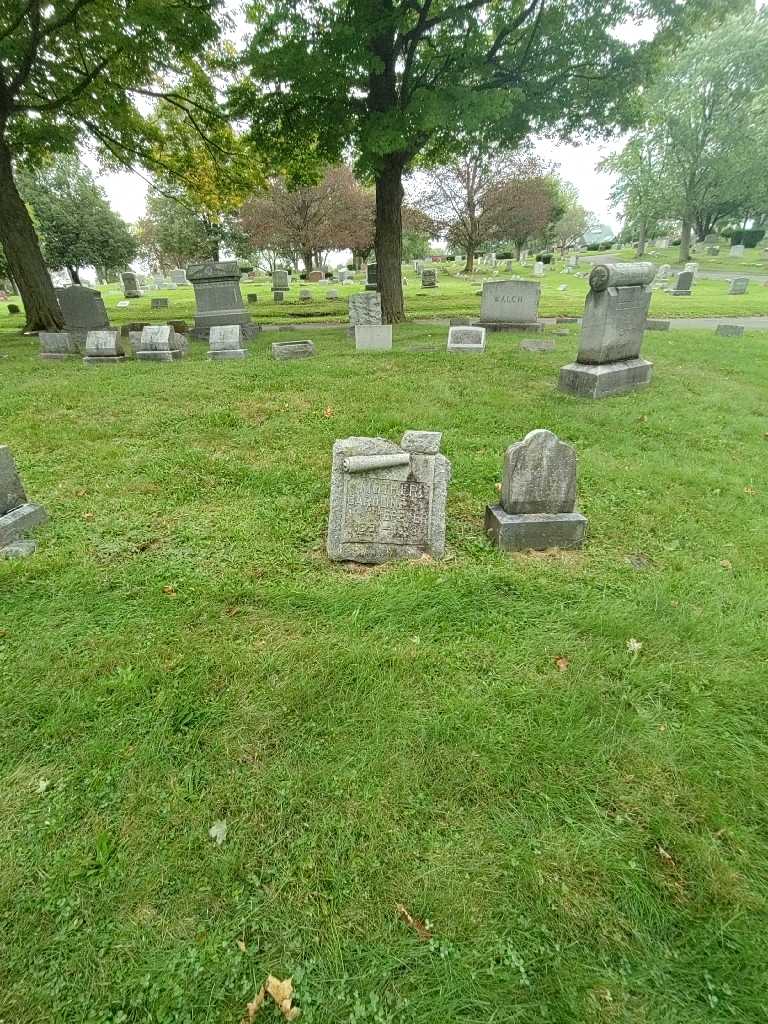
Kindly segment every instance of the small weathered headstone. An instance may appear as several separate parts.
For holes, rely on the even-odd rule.
[[[749,284],[749,277],[737,277],[732,280],[728,295],[742,295],[747,293]]]
[[[243,345],[243,334],[241,325],[237,324],[231,325],[218,325],[210,327],[209,336],[209,350],[207,354],[209,360],[229,360],[246,359],[247,351]]]
[[[421,288],[433,288],[437,287],[437,274],[435,268],[426,268],[422,270],[421,277]]]
[[[366,273],[366,280],[365,289],[368,291],[376,291],[378,287],[377,276],[378,267],[376,263],[367,264]]]
[[[745,255],[745,245],[741,244],[736,244],[731,246],[729,255],[733,257],[739,257]]]
[[[305,289],[301,289],[299,293],[299,300],[302,302],[310,302],[312,299],[312,294],[309,290]]]
[[[645,329],[648,331],[670,331],[670,320],[652,319],[646,319]]]
[[[120,336],[118,330],[93,330],[86,333],[83,363],[88,365],[109,364],[124,362],[126,358],[124,353]]]
[[[336,289],[329,289],[326,295],[326,300],[330,301],[339,300],[339,294]]]
[[[439,451],[442,434],[437,432],[406,431],[399,446],[382,438],[352,437],[336,441],[333,447],[330,511],[327,544],[328,555],[331,560],[378,564],[394,559],[430,557],[441,559],[445,552],[445,518],[448,483],[451,477],[451,464]]]
[[[707,248],[707,255],[711,257],[719,256],[720,252],[720,247],[717,245],[709,245]]]
[[[358,325],[354,327],[355,345],[357,351],[388,351],[392,349],[392,325],[369,324],[367,325]]]
[[[123,287],[124,295],[126,299],[142,297],[143,292],[139,284],[138,275],[134,272],[128,271],[121,274],[121,278]]]
[[[0,549],[17,542],[33,527],[47,522],[48,517],[43,507],[33,503],[29,503],[12,455],[8,446],[0,445]]]
[[[693,272],[689,271],[684,271],[678,274],[677,281],[674,288],[669,292],[674,296],[691,296],[691,288],[693,281]]]
[[[324,275],[323,271],[319,270],[313,270],[306,274],[306,279],[308,283],[320,283],[324,279]]]
[[[60,361],[79,353],[75,339],[67,332],[41,332],[38,335],[40,343],[40,359],[51,361]]]
[[[155,310],[167,308],[169,307],[169,301],[167,297],[152,297],[151,300],[151,309]]]
[[[490,331],[516,330],[521,331],[534,331],[541,330],[543,325],[538,321],[538,310],[541,291],[541,284],[516,278],[483,283],[479,325]]]
[[[639,356],[652,293],[650,286],[657,270],[651,262],[618,264],[599,264],[594,267],[589,277],[590,289],[586,301],[579,347],[576,361],[561,368],[559,386],[561,390],[580,397],[599,398],[612,396],[647,386],[651,380],[652,364]]]
[[[473,326],[449,327],[447,346],[447,352],[465,352],[484,353],[486,344],[486,332],[484,328]]]
[[[535,276],[544,276],[544,264],[540,261],[536,261],[533,268],[533,272]]]
[[[188,284],[185,269],[175,269],[170,272],[170,280],[177,286],[183,286]]]
[[[252,292],[247,294],[247,300],[248,304],[256,304],[258,301],[258,294]]]
[[[282,303],[285,301],[284,292],[277,290],[273,290],[273,299],[275,303]]]
[[[287,270],[275,270],[272,275],[272,290],[283,292],[290,288],[290,276]]]
[[[381,295],[377,292],[368,292],[366,293],[358,293],[350,296],[348,302],[348,309],[350,328],[350,333],[354,335],[354,328],[359,325],[382,324]]]
[[[509,447],[505,454],[500,505],[486,507],[485,530],[496,546],[505,551],[542,550],[553,548],[581,548],[588,520],[575,510],[577,461],[574,449],[560,440],[550,430],[533,430],[521,441]]]
[[[181,358],[183,354],[181,340],[171,325],[148,325],[143,328],[138,349],[134,351],[137,359],[143,361],[172,362]]]
[[[520,351],[545,352],[554,351],[556,347],[554,341],[550,339],[522,339],[519,344]]]
[[[743,335],[745,329],[743,325],[729,324],[719,324],[716,329],[716,335],[723,337],[739,337]]]
[[[302,340],[304,341],[280,342],[271,343],[271,351],[272,357],[278,360],[287,360],[309,358],[316,354],[315,346],[311,340]]]

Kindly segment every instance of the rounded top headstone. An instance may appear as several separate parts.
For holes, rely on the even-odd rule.
[[[594,292],[601,292],[606,290],[610,287],[622,287],[642,285],[650,285],[657,274],[656,266],[649,262],[635,262],[622,264],[604,263],[595,265],[589,276],[590,289]]]

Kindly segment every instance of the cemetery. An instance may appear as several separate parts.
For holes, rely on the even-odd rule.
[[[676,91],[675,62],[715,78],[738,41],[738,88],[725,88],[720,161],[733,201],[701,210],[664,162],[675,118],[631,130],[593,170],[609,176],[615,223],[605,232],[578,200],[581,192],[515,134],[536,115],[560,125],[540,93],[497,89],[493,75],[520,73],[511,12],[536,46],[563,45],[564,69],[551,68],[547,98],[614,132],[602,95],[574,90],[568,60],[627,70],[636,55],[617,12],[572,9],[568,47],[540,1],[468,20],[451,5],[433,5],[434,35],[424,6],[395,3],[398,88],[430,68],[434,40],[450,55],[443,89],[392,128],[384,89],[368,111],[368,86],[349,76],[349,12],[356,13],[354,55],[382,46],[360,4],[329,1],[322,18],[286,0],[257,5],[227,59],[239,67],[234,85],[207,55],[230,8],[145,11],[139,36],[130,8],[56,0],[48,7],[17,1],[0,18],[0,45],[25,85],[0,123],[0,218],[0,306],[0,767],[2,779],[0,1024],[270,1024],[448,1024],[454,1022],[706,1024],[761,1021],[765,1013],[765,880],[768,863],[763,696],[768,660],[768,409],[768,195],[733,182],[757,173],[751,151],[768,156],[768,135],[732,103],[749,92],[752,112],[768,101],[768,14],[734,13],[702,0],[708,24],[693,36],[666,0],[628,6],[670,20],[663,83],[650,75],[639,95],[649,111],[692,110]],[[84,155],[150,180],[143,207],[122,223]],[[483,88],[463,84],[490,78],[489,151],[474,139]],[[308,137],[356,151],[315,167]],[[41,70],[26,69],[18,27],[29,30]],[[449,136],[435,121],[443,103],[456,119]],[[33,217],[10,204],[6,174]],[[284,39],[266,28],[265,11],[281,22]],[[111,110],[114,137],[93,113]],[[732,167],[734,139],[747,141]]]

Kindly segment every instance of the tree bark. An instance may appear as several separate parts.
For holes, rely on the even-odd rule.
[[[636,256],[641,257],[645,254],[646,242],[646,227],[644,222],[640,222],[638,240],[636,248]]]
[[[467,251],[466,264],[464,271],[466,273],[474,273],[474,247],[469,247]]]
[[[305,268],[305,272],[308,273],[313,269],[313,256],[311,251],[305,251],[302,255],[302,259]]]
[[[73,284],[77,285],[81,284],[78,268],[70,266],[67,267]]]
[[[24,305],[26,317],[25,332],[35,332],[41,330],[60,330],[63,325],[63,319],[41,251],[35,228],[15,183],[10,149],[5,139],[0,139],[0,240],[12,275]]]
[[[690,255],[690,248],[692,224],[690,218],[683,218],[682,225],[680,251],[680,263],[685,263],[689,261]]]
[[[378,289],[381,294],[383,323],[397,323],[405,319],[402,283],[402,202],[404,194],[402,180],[404,161],[398,154],[389,154],[384,158],[382,167],[376,178],[376,211],[375,244]]]

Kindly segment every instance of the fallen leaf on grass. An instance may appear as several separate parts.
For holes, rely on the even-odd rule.
[[[209,836],[214,839],[218,847],[226,840],[228,828],[226,821],[222,820],[216,820],[209,829]]]
[[[658,854],[662,861],[669,864],[675,864],[675,858],[658,843],[656,849]]]
[[[634,638],[629,638],[626,642],[626,646],[627,650],[632,657],[632,661],[636,660],[643,646],[642,642]]]
[[[82,488],[79,488],[74,491],[74,495],[77,497],[82,497],[87,495],[88,493],[86,489]]]
[[[554,663],[558,670],[562,672],[566,671],[570,665],[569,659],[563,656],[560,656],[554,659]]]
[[[246,943],[242,940],[238,939],[236,943],[238,947],[239,950],[244,953],[247,949]]]
[[[168,596],[174,597],[177,596],[177,591],[171,584],[163,586],[163,593]]]
[[[265,983],[256,994],[253,1001],[249,1002],[246,1007],[247,1013],[240,1024],[252,1024],[258,1011],[264,1003],[268,994],[273,999],[285,1020],[292,1021],[298,1018],[300,1010],[292,1005],[293,995],[292,978],[281,980],[269,974]]]
[[[46,779],[40,779],[37,786],[37,790],[38,794],[44,794],[50,786],[50,781]]]
[[[324,413],[323,414],[325,418],[330,418],[333,416],[334,412],[333,408],[329,406],[324,409]]]
[[[405,906],[398,902],[395,906],[397,914],[401,921],[414,931],[422,941],[429,941],[432,937],[432,932],[427,927],[425,923],[419,919],[412,916]]]
[[[753,497],[756,493],[755,489],[750,485],[749,485],[744,488],[744,493]]]
[[[730,560],[724,559],[719,562],[721,567],[728,570],[732,569],[732,564]]]
[[[84,512],[82,516],[83,519],[87,521],[92,521],[94,518],[94,514],[90,512]]]

